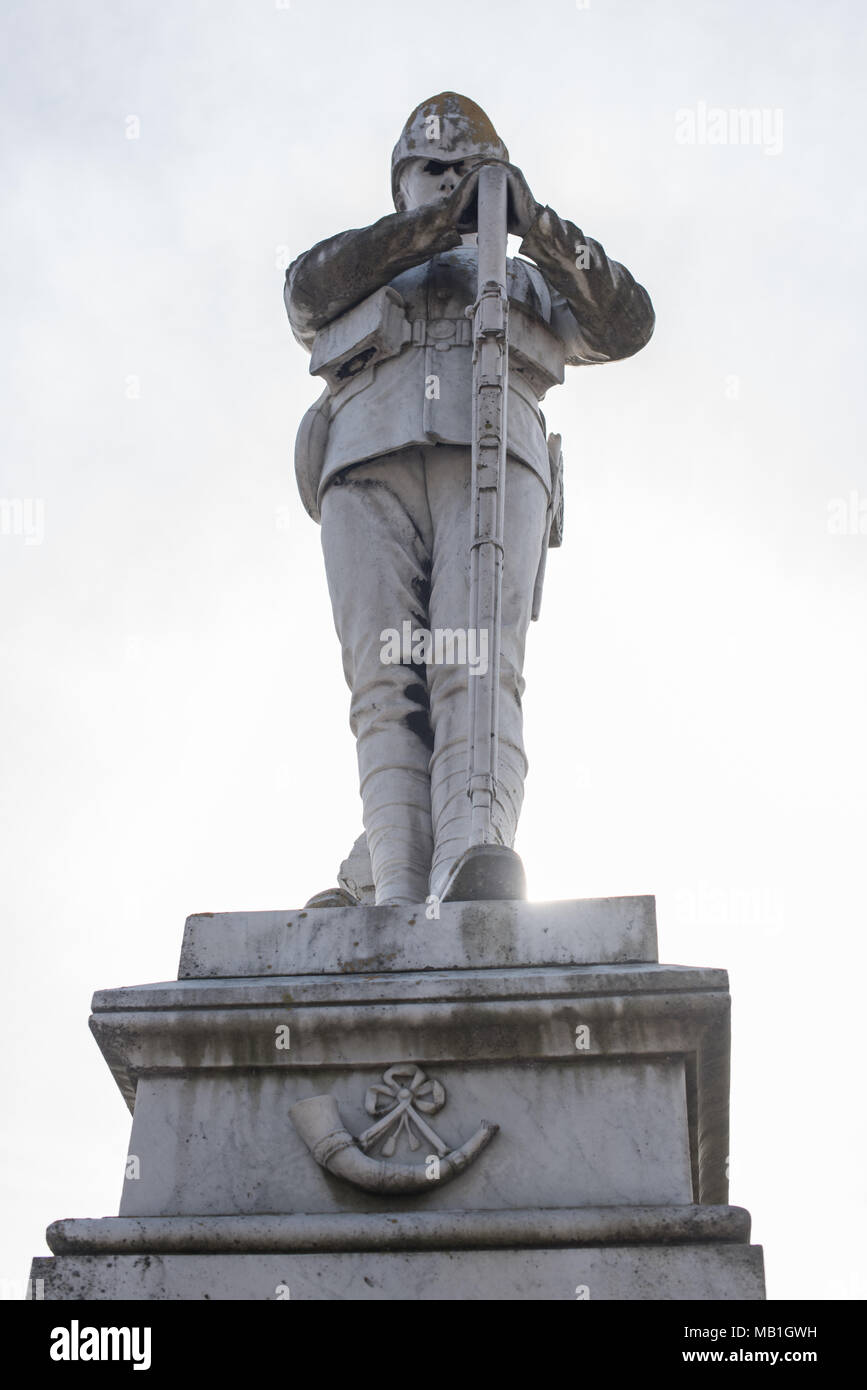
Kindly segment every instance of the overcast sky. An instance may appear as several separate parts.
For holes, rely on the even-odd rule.
[[[3,980],[3,1292],[17,1293],[53,1219],[117,1213],[130,1118],[86,1025],[93,990],[175,977],[184,918],[190,911],[295,907],[328,885],[362,825],[347,701],[316,528],[297,498],[290,458],[299,417],[321,389],[289,331],[281,298],[285,264],[320,238],[390,212],[389,153],[412,106],[445,87],[468,93],[486,109],[539,199],[576,223],[648,287],[658,315],[652,344],[629,362],[572,372],[544,406],[566,452],[566,544],[550,557],[542,617],[528,640],[525,738],[531,765],[518,841],[534,899],[655,893],[662,961],[729,968],[733,995],[731,1200],[750,1209],[773,1297],[865,1297],[858,1225],[864,1216],[863,988],[867,845],[867,484],[863,329],[865,9],[854,0],[645,0],[316,3],[312,0],[4,0],[2,339],[2,771],[0,893],[7,951]],[[765,113],[753,143],[719,143],[714,107]]]

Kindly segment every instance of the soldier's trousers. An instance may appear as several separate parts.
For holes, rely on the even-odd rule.
[[[402,634],[407,621],[413,631],[466,630],[469,622],[470,448],[433,445],[405,449],[350,468],[327,487],[321,503],[321,536],[335,625],[342,647],[344,673],[351,691],[350,724],[356,740],[364,821],[378,903],[418,904],[441,892],[450,867],[469,844],[470,804],[467,793],[469,668],[466,663],[389,664],[383,661],[386,629]],[[498,784],[493,820],[498,843],[512,846],[522,802],[527,765],[522,738],[523,658],[536,574],[545,536],[548,498],[544,484],[530,468],[508,458],[506,481]]]

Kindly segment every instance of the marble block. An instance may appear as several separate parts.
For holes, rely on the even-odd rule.
[[[292,974],[368,973],[372,971],[486,968],[496,967],[655,961],[657,957],[655,902],[653,896],[544,902],[441,903],[436,917],[428,918],[424,904],[415,909],[367,906],[273,911],[194,914],[186,920],[178,978]]]
[[[722,1247],[697,1245],[682,1247],[622,1247],[386,1253],[185,1255],[79,1256],[34,1259],[30,1280],[42,1280],[46,1300],[85,1300],[402,1301],[757,1301],[765,1298],[761,1248],[747,1245]]]

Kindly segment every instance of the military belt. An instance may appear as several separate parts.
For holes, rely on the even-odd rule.
[[[445,318],[435,319],[421,319],[409,320],[412,333],[411,342],[413,346],[431,346],[439,350],[445,350],[453,346],[472,346],[472,322],[464,316],[458,319]]]

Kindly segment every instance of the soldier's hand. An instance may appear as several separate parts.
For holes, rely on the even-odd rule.
[[[523,238],[541,210],[541,205],[537,203],[521,170],[515,166],[506,165],[508,187],[508,231]],[[449,219],[460,233],[469,233],[477,231],[478,207],[478,177],[483,164],[479,164],[465,175],[447,201]]]
[[[478,181],[481,165],[477,165],[466,173],[446,201],[448,216],[452,225],[463,235],[477,231],[478,199]]]
[[[524,238],[543,207],[537,203],[521,170],[515,166],[507,165],[509,194],[508,201],[508,231]]]

